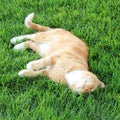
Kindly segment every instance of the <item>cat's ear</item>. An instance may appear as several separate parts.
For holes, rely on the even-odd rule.
[[[103,88],[105,87],[105,84],[98,79],[99,87],[100,85],[102,89]]]

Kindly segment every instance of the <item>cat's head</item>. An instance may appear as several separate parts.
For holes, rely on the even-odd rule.
[[[88,71],[78,71],[80,70],[76,71],[72,73],[71,71],[70,75],[71,74],[69,81],[68,79],[67,81],[69,85],[72,90],[78,93],[86,93],[91,92],[97,89],[99,86],[103,88],[105,87],[104,83],[99,80],[96,76],[96,75]]]

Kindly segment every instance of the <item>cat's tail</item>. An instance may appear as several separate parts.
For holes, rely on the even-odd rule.
[[[32,21],[34,17],[34,13],[29,14],[27,17],[26,17],[24,22],[26,27],[31,29],[36,30],[43,32],[48,30],[51,29],[51,28],[43,26],[37,24],[32,22]]]

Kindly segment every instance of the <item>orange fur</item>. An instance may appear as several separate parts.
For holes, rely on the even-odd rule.
[[[16,37],[12,39],[11,40],[12,43],[15,43],[18,39],[19,41],[24,38],[29,39],[28,41],[22,43],[15,46],[14,48],[15,50],[19,50],[25,48],[30,48],[32,49],[43,57],[42,59],[36,60],[28,63],[27,65],[27,69],[25,70],[20,71],[19,74],[21,76],[36,76],[40,74],[43,74],[47,76],[52,80],[56,82],[61,82],[70,86],[71,89],[79,93],[84,93],[88,92],[93,91],[100,85],[102,86],[100,87],[104,87],[104,83],[103,83],[92,73],[88,71],[88,66],[87,62],[88,58],[88,48],[86,44],[80,39],[75,36],[69,32],[65,30],[57,28],[58,29],[54,29],[36,24],[32,22],[34,15],[35,14],[31,14],[27,16],[25,20],[25,24],[28,28],[33,29],[40,31],[32,35],[28,35]],[[75,76],[75,82],[73,77],[71,81],[69,75]],[[76,73],[74,73],[74,71],[78,71]],[[78,78],[77,75],[76,77],[75,75],[76,74],[78,74]],[[77,73],[79,71],[80,75],[78,73]]]

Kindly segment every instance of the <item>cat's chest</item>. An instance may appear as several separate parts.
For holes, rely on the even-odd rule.
[[[66,84],[66,81],[64,75],[65,77],[65,71],[64,67],[60,64],[56,63],[58,64],[56,64],[52,66],[49,66],[45,69],[47,69],[49,74],[49,78],[56,82],[61,82]]]
[[[49,73],[49,78],[56,82],[61,82],[65,84],[66,84],[65,75],[67,70],[71,68],[70,67],[65,61],[65,59],[61,59],[57,61],[56,64],[52,65],[53,66],[48,66],[47,69]]]

